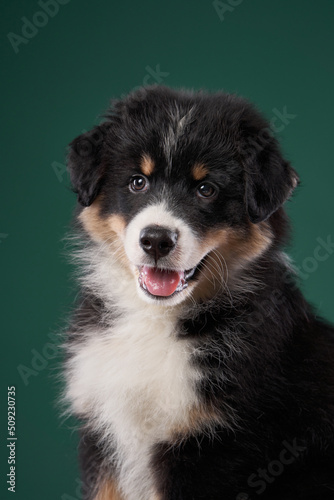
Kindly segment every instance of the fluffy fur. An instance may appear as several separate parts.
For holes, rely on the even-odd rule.
[[[102,124],[71,142],[68,162],[72,183],[80,201],[76,215],[75,256],[79,264],[81,293],[68,333],[67,345],[65,402],[82,423],[80,454],[85,500],[244,500],[257,498],[275,500],[334,500],[333,449],[334,405],[333,328],[315,316],[299,290],[293,270],[282,249],[286,241],[288,225],[282,205],[289,198],[298,182],[297,174],[283,157],[266,121],[248,102],[234,95],[179,91],[157,86],[142,89],[113,104]]]

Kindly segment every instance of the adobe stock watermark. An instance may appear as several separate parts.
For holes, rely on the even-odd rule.
[[[130,95],[136,92],[136,99],[128,102],[128,106],[131,108],[136,108],[141,101],[145,100],[147,93],[146,86],[157,84],[162,84],[165,80],[170,74],[169,72],[161,71],[160,64],[156,64],[155,69],[148,65],[145,68],[146,72],[140,85],[133,87],[129,95]],[[127,97],[127,94],[121,94],[120,98],[123,99]]]
[[[269,121],[269,126],[262,128],[255,137],[250,136],[244,141],[239,143],[239,153],[243,158],[261,152],[272,141],[276,134],[283,132],[284,130],[297,116],[296,114],[289,113],[286,105],[284,105],[281,112],[278,108],[272,108],[272,116]]]
[[[153,84],[162,84],[171,73],[161,70],[160,64],[156,64],[155,69],[148,65],[145,67],[146,73],[143,78],[142,84],[135,87],[131,90],[130,94],[136,92],[136,96],[135,100],[129,100],[128,104],[129,108],[134,109],[146,98],[147,94],[146,86]],[[92,131],[82,130],[81,134],[86,134],[78,144],[77,147],[77,153],[79,156],[86,157],[90,155],[94,150],[94,148],[100,144],[104,137],[102,132],[99,132],[98,127],[95,127]],[[67,168],[65,164],[57,161],[52,161],[51,166],[59,182],[62,183],[67,172]],[[120,99],[126,98],[128,94],[121,94]],[[102,125],[107,122],[102,122],[101,125]]]
[[[18,54],[21,44],[25,45],[38,34],[39,30],[47,25],[50,19],[55,17],[58,13],[61,6],[68,4],[70,0],[38,0],[38,6],[42,9],[35,12],[30,19],[25,16],[21,18],[22,23],[21,30],[21,34],[10,32],[6,35],[15,53]]]
[[[334,242],[332,239],[332,235],[328,235],[324,238],[319,236],[315,239],[318,244],[314,248],[312,255],[305,257],[302,261],[301,265],[294,266],[297,273],[297,278],[303,281],[307,280],[312,274],[318,270],[320,263],[327,261],[334,252]],[[293,273],[290,272],[292,271],[288,269],[283,275],[283,281],[289,284],[293,285],[297,288],[299,286],[298,282],[294,278]]]
[[[242,4],[244,0],[228,0],[225,2],[223,2],[219,0],[213,0],[212,4],[221,22],[225,20],[226,17],[225,17],[227,13],[232,13],[235,9],[238,6]]]
[[[303,280],[307,280],[311,274],[317,271],[320,262],[325,262],[334,252],[334,241],[332,241],[332,236],[329,235],[324,239],[320,237],[315,238],[318,245],[314,248],[313,255],[307,257],[303,259],[301,266],[296,266],[298,270],[299,277]]]
[[[55,161],[53,161],[51,165],[52,168],[57,178],[60,183],[63,182],[64,178],[67,174],[67,169],[66,164]]]
[[[142,84],[143,85],[145,86],[150,85],[153,83],[161,84],[170,74],[169,72],[161,71],[160,66],[160,64],[157,64],[154,70],[149,64],[145,68],[146,72],[147,72],[143,79]],[[133,90],[140,88],[141,87],[135,87]]]
[[[67,167],[65,163],[63,163],[56,161],[52,161],[51,166],[59,182],[62,183],[67,174]],[[89,140],[96,143],[97,145],[101,139],[102,141],[102,133],[97,139],[93,137]],[[89,132],[85,129],[81,129],[81,134],[85,134]]]
[[[39,352],[36,348],[31,349],[31,360],[29,366],[21,364],[17,365],[17,370],[25,386],[29,385],[31,377],[35,377],[41,372],[49,366],[49,361],[54,359],[58,354],[60,350],[60,339],[55,333],[51,333],[47,335],[51,342],[46,342],[43,347]]]
[[[273,483],[277,478],[283,474],[286,467],[292,464],[306,451],[306,447],[297,442],[296,437],[291,444],[286,440],[282,442],[283,447],[277,458],[269,462],[266,468],[258,468],[256,472],[252,474],[248,477],[247,484],[250,488],[256,488],[255,493],[260,496],[266,490],[267,486]],[[250,496],[246,493],[240,493],[236,496],[236,500],[248,500]]]
[[[7,238],[9,235],[6,233],[0,233],[0,244],[1,244],[3,240]]]
[[[331,235],[324,238],[320,237],[315,238],[318,245],[316,245],[311,256],[308,256],[303,259],[301,265],[294,266],[297,274],[295,274],[291,268],[287,267],[287,269],[282,276],[282,280],[294,289],[298,288],[301,281],[307,280],[319,267],[320,263],[324,262],[329,259],[334,252],[334,242]],[[263,325],[268,317],[273,316],[278,309],[284,307],[287,303],[287,298],[283,292],[275,288],[269,296],[258,303],[258,307],[249,315],[247,319],[249,327],[256,329]]]

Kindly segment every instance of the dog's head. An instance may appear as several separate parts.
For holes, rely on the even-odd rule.
[[[251,105],[241,98],[223,93],[211,94],[176,91],[163,87],[150,87],[142,89],[115,103],[103,124],[80,136],[71,143],[68,161],[72,184],[83,207],[79,217],[84,228],[91,238],[104,244],[119,244],[123,250],[122,265],[131,270],[139,293],[145,300],[173,305],[191,296],[196,299],[208,296],[235,270],[252,261],[268,249],[274,238],[271,220],[298,183],[297,174],[283,158],[266,122]]]

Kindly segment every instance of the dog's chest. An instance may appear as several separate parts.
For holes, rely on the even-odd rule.
[[[118,426],[117,417],[118,410],[122,413],[122,417],[133,430],[137,429],[142,438],[143,433],[149,437],[160,439],[168,438],[168,434],[174,425],[180,424],[187,411],[194,403],[194,382],[196,378],[196,373],[189,362],[191,348],[188,343],[177,339],[174,332],[175,323],[165,318],[134,318],[124,320],[120,320],[116,326],[114,335],[110,342],[110,360],[106,365],[106,377],[110,382],[109,389],[117,407],[114,414],[114,424]]]
[[[149,315],[142,316],[132,315],[118,320],[110,331],[93,333],[88,341],[78,350],[70,363],[70,372],[68,388],[68,396],[76,412],[85,414],[97,430],[113,443],[114,448],[113,452],[120,469],[120,481],[129,498],[149,500],[151,494],[152,482],[149,472],[150,455],[152,446],[157,442],[170,439],[179,429],[189,426],[190,412],[196,405],[195,383],[199,375],[190,363],[191,346],[187,341],[177,339],[175,333],[175,320],[164,315],[159,316]]]

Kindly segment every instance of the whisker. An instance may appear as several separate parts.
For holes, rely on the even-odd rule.
[[[228,276],[229,276],[227,263],[223,255],[219,253],[216,250],[212,250],[208,257],[210,258],[210,263],[220,278],[219,280],[220,288],[217,293],[221,290],[227,292],[227,296],[229,297],[231,306],[233,306],[233,298],[230,290],[228,286]],[[210,270],[213,277],[216,278],[213,272]],[[226,279],[224,276],[225,273]]]

